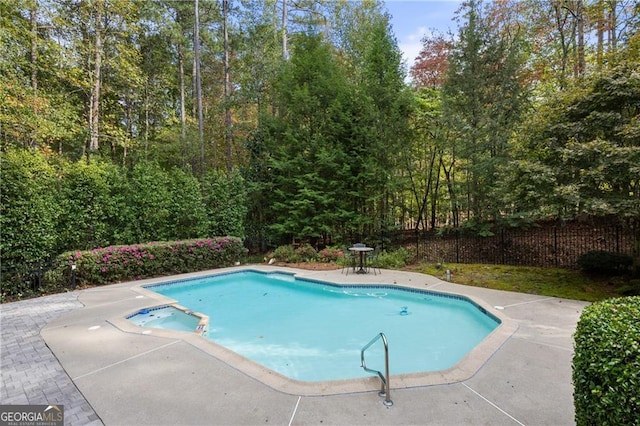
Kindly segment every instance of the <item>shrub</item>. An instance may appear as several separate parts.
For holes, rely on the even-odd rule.
[[[2,153],[2,161],[0,161],[0,174],[2,178],[2,189],[0,193],[0,251],[2,255],[2,282],[4,287],[7,277],[5,272],[11,267],[19,268],[51,258],[56,254],[55,248],[57,241],[56,223],[60,212],[56,192],[58,184],[55,169],[47,163],[46,155],[34,150],[17,150],[12,149]]]
[[[294,247],[295,246],[289,245],[283,245],[285,246],[280,246],[275,249],[272,255],[272,257],[279,261],[289,263],[294,263],[299,261],[299,259]]]
[[[640,423],[640,342],[640,296],[607,300],[590,305],[584,309],[578,323],[575,335],[575,353],[573,359],[573,375],[575,418],[577,425],[636,425]]]
[[[171,242],[162,242],[123,246],[112,246],[85,251],[66,252],[56,259],[56,268],[45,277],[52,279],[61,279],[63,282],[47,281],[47,289],[66,287],[71,281],[71,263],[76,262],[76,285],[99,285],[158,276],[199,271],[232,265],[246,254],[242,241],[235,237],[218,237],[213,238]]]
[[[171,232],[171,225],[169,220],[172,208],[172,196],[170,190],[170,180],[168,174],[155,162],[140,161],[134,165],[129,182],[129,192],[126,198],[129,210],[134,213],[136,220],[127,225],[135,242],[166,240],[175,238]]]
[[[169,173],[169,185],[171,197],[171,206],[169,213],[168,221],[170,225],[170,235],[176,239],[190,239],[197,238],[209,235],[241,235],[231,232],[209,233],[209,221],[208,214],[203,201],[202,192],[198,179],[193,175],[177,168],[173,168]]]
[[[626,254],[603,251],[590,251],[583,254],[578,258],[577,262],[581,269],[586,273],[607,274],[624,274],[628,273],[633,263],[633,258]]]
[[[378,256],[376,262],[376,266],[387,269],[398,269],[404,267],[408,263],[409,257],[409,252],[403,247],[391,252],[382,251]]]
[[[247,189],[247,185],[240,173],[236,172],[229,174],[223,171],[213,170],[207,173],[203,186],[204,196],[203,200],[209,221],[209,235],[236,235],[241,237],[245,237],[245,227],[244,220],[247,214],[247,206],[248,200]]]
[[[308,243],[304,243],[299,246],[295,249],[296,258],[300,261],[305,262],[309,262],[315,260],[317,256],[316,250]]]
[[[328,247],[318,252],[317,256],[319,261],[324,263],[337,262],[341,259],[344,258],[344,254],[341,249],[337,248],[332,248]]]
[[[56,254],[72,249],[87,249],[111,243],[110,239],[108,218],[115,207],[113,203],[114,199],[110,195],[110,171],[114,166],[92,159],[88,164],[86,160],[75,162],[62,162],[61,170],[63,177],[60,181],[59,188],[59,203],[61,210],[57,228],[58,238],[58,249]]]

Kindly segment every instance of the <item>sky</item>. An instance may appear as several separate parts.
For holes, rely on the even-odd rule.
[[[435,29],[445,34],[450,30],[455,34],[457,30],[456,23],[453,19],[455,11],[459,8],[462,0],[386,0],[385,5],[390,15],[392,15],[391,22],[399,47],[403,53],[403,58],[410,69],[422,47],[421,39]]]

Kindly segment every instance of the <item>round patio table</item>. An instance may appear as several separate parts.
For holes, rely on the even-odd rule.
[[[375,248],[364,246],[354,246],[349,248],[350,251],[359,253],[359,268],[356,272],[356,273],[361,274],[366,274],[367,272],[364,268],[364,254],[367,252],[373,251],[374,249]]]

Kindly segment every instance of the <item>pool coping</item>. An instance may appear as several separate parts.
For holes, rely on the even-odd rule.
[[[391,287],[412,289],[452,296],[470,301],[488,314],[497,318],[502,323],[469,352],[454,366],[448,369],[439,371],[394,375],[391,367],[391,377],[389,381],[393,389],[402,389],[449,384],[463,382],[474,376],[489,359],[511,338],[518,328],[517,322],[502,314],[500,307],[491,306],[478,297],[429,288],[434,283],[430,281],[421,283],[409,282],[400,284],[385,282],[383,276],[378,283],[372,283],[370,275],[366,282],[337,282],[308,277],[310,271],[294,270],[277,267],[267,267],[260,265],[252,265],[209,271],[178,278],[174,277],[162,277],[131,284],[130,289],[149,304],[143,307],[147,309],[165,305],[181,306],[175,300],[150,290],[147,287],[196,278],[246,271],[254,271],[268,273],[285,271],[295,277],[324,284],[350,287],[380,285]],[[107,318],[107,322],[123,332],[135,334],[155,336],[182,340],[221,361],[238,371],[278,391],[288,394],[306,396],[324,396],[368,392],[380,386],[380,379],[375,375],[365,378],[315,382],[303,382],[286,377],[232,351],[197,333],[137,326],[125,318],[141,309],[137,309],[124,315],[120,314]],[[179,307],[185,310],[189,308]]]

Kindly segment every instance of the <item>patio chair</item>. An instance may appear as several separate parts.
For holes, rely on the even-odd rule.
[[[341,271],[341,273],[345,273],[346,270],[346,275],[348,275],[349,269],[349,268],[353,268],[354,271],[356,267],[356,261],[357,259],[355,253],[349,250],[345,245],[342,249],[344,256],[344,262],[343,267]]]
[[[374,273],[375,276],[376,273],[376,268],[381,275],[381,269],[379,265],[378,256],[380,252],[380,251],[379,247],[375,247],[373,251],[367,253],[367,257],[366,262],[367,266],[367,270],[372,269]]]

